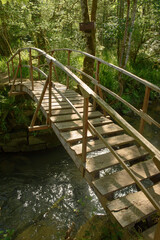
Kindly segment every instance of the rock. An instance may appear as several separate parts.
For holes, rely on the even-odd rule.
[[[104,231],[106,230],[103,230],[108,228],[108,219],[106,215],[94,215],[86,224],[82,225],[77,234],[76,235],[75,239],[78,240],[86,239],[87,240],[98,240],[103,239]]]

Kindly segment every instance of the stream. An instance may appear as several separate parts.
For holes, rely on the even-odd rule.
[[[24,239],[63,239],[68,228],[74,221],[75,224],[75,230],[78,230],[80,226],[86,222],[94,213],[104,213],[104,211],[98,202],[97,198],[91,189],[82,177],[79,171],[72,160],[63,148],[64,147],[58,147],[51,150],[36,152],[21,154],[1,154],[0,169],[0,230],[13,229],[20,233],[24,230],[28,229],[28,238]],[[49,238],[45,235],[49,233]]]

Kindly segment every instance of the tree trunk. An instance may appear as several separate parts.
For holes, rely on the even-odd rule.
[[[128,44],[126,53],[126,57],[125,62],[123,68],[125,69],[129,58],[131,45],[132,35],[134,28],[135,17],[137,9],[137,0],[134,0],[134,4],[133,9],[131,21],[131,30],[129,36]]]
[[[86,23],[90,21],[96,21],[96,17],[97,5],[98,0],[92,0],[92,5],[91,14],[91,18],[89,15],[88,4],[87,0],[81,0],[82,18],[83,22]],[[85,33],[86,48],[86,52],[90,53],[91,55],[95,55],[96,46],[95,41],[95,34],[96,30],[94,29],[92,29],[91,32],[89,32]],[[94,64],[94,60],[90,58],[86,57],[84,58],[83,67],[83,71],[89,75],[93,76]],[[83,81],[88,84],[90,83],[90,80],[87,78],[83,76]]]

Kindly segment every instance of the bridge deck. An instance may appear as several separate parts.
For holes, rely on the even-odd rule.
[[[74,111],[68,103],[53,89],[52,92],[52,115],[50,118],[52,127],[66,150],[73,160],[80,171],[84,173],[85,178],[97,195],[105,210],[124,228],[133,226],[138,222],[147,218],[155,213],[155,209],[143,193],[136,185],[134,181],[122,167],[112,153],[107,149],[102,141],[94,137],[90,131],[87,132],[87,157],[86,164],[83,164],[82,159],[82,131],[83,123],[79,116]],[[160,202],[160,186],[159,182],[160,178],[160,172],[154,164],[149,153],[143,147],[138,144],[134,138],[130,136],[108,116],[104,117],[100,111],[94,111],[92,104],[90,102],[89,107],[89,119],[99,132],[104,136],[106,141],[115,149],[117,153],[130,167],[137,177],[144,185],[158,202]],[[56,87],[69,99],[83,117],[83,104],[84,100],[81,95],[72,90],[67,90],[63,84],[56,83]],[[44,85],[44,81],[35,81],[34,91],[31,90],[31,83],[29,82],[23,83],[22,85],[18,84],[15,87],[15,91],[22,91],[26,92],[38,103]],[[49,91],[47,89],[42,102],[41,109],[45,116],[47,116],[49,101]],[[146,233],[145,237],[152,234],[148,231],[150,233]]]

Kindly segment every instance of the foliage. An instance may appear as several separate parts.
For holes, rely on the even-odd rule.
[[[5,231],[1,230],[0,233],[0,240],[12,240],[13,238],[12,237],[14,233],[14,230],[10,229],[8,229]]]
[[[27,109],[33,109],[33,105],[30,99],[24,99],[21,95],[21,98],[17,98],[14,96],[9,97],[8,94],[8,90],[6,87],[4,90],[0,92],[0,105],[1,109],[0,116],[1,120],[0,125],[0,130],[3,132],[7,132],[13,128],[15,123],[16,124],[19,125],[23,124],[27,126],[30,122],[30,118],[26,116],[25,111]]]

